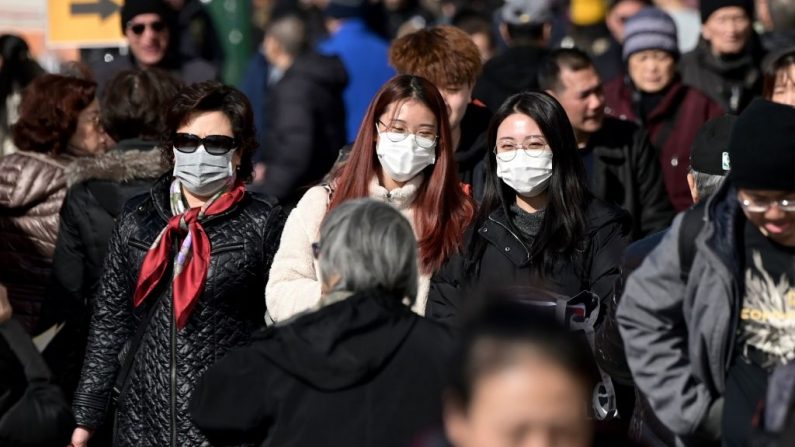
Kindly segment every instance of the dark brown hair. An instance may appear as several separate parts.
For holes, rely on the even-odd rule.
[[[182,85],[181,82],[165,71],[154,68],[144,70],[128,70],[120,72],[112,78],[105,88],[105,93],[103,99],[101,115],[102,124],[106,132],[116,141],[138,138],[149,140],[158,140],[166,130],[164,108],[170,104]]]
[[[188,122],[192,116],[203,113],[217,111],[224,113],[231,122],[234,136],[238,143],[238,150],[241,154],[241,161],[237,174],[238,178],[245,181],[251,178],[253,171],[253,167],[251,158],[258,145],[255,136],[252,107],[245,94],[235,88],[216,81],[208,81],[187,86],[181,89],[166,110],[166,116],[165,120],[166,128],[162,138],[162,153],[165,160],[172,167],[174,162],[173,149],[173,136],[177,129]]]
[[[414,221],[418,243],[420,263],[419,268],[424,273],[436,272],[447,258],[460,249],[464,232],[474,216],[474,205],[459,183],[456,164],[453,153],[446,105],[436,87],[424,78],[408,75],[399,75],[384,84],[370,104],[352,148],[349,160],[333,181],[336,189],[329,207],[331,209],[348,200],[369,196],[369,184],[381,168],[375,153],[376,121],[387,109],[390,104],[411,100],[418,101],[430,109],[437,121],[439,138],[436,148],[436,162],[424,169],[424,180],[418,191],[414,204]]]
[[[481,56],[477,47],[468,35],[460,29],[450,26],[438,26],[430,28],[423,29],[404,36],[394,41],[389,49],[389,62],[400,74],[409,74],[423,77],[429,80],[440,89],[474,84],[482,68]]]
[[[75,133],[80,112],[87,108],[95,98],[96,90],[96,83],[87,80],[52,74],[46,74],[35,79],[24,89],[19,110],[19,119],[12,127],[12,137],[17,149],[59,155],[65,150],[71,137]]]
[[[774,59],[765,62],[763,77],[763,97],[769,100],[772,98],[777,80],[781,77],[789,77],[789,70],[795,63],[795,46],[774,56],[773,54]]]
[[[565,69],[575,72],[594,67],[590,57],[583,51],[577,48],[558,48],[549,53],[539,67],[538,78],[539,89],[560,92],[563,86],[560,79],[561,72]]]

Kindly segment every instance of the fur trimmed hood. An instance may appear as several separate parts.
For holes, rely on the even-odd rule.
[[[98,157],[84,159],[74,165],[66,173],[68,187],[89,180],[105,180],[123,183],[143,179],[155,179],[171,169],[163,162],[159,148],[150,146],[147,149],[145,144],[141,144],[139,149],[118,148]]]

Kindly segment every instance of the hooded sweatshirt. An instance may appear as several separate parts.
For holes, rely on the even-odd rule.
[[[452,339],[447,330],[416,315],[403,305],[398,295],[382,291],[361,292],[266,330],[250,346],[233,351],[209,369],[197,386],[190,405],[191,416],[194,422],[212,442],[224,445],[245,442],[260,442],[265,446],[315,446],[319,445],[382,446],[406,446],[419,434],[441,424],[441,395]]]

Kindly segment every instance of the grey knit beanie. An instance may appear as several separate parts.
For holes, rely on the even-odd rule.
[[[628,19],[625,25],[623,49],[623,58],[626,62],[632,54],[646,50],[662,50],[670,53],[677,59],[679,55],[677,39],[677,31],[675,23],[669,15],[657,8],[645,8]]]

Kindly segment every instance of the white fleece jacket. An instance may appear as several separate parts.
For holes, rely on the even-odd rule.
[[[288,217],[284,227],[279,248],[276,253],[272,264],[266,289],[266,301],[269,318],[274,322],[280,322],[318,305],[321,293],[321,286],[317,274],[317,266],[312,253],[311,244],[318,241],[320,225],[327,211],[329,203],[328,191],[323,186],[317,186],[308,190]],[[423,180],[422,176],[417,176],[398,189],[389,191],[378,183],[377,177],[373,179],[370,185],[370,197],[392,205],[402,212],[414,228],[413,210],[412,205],[418,188]],[[417,297],[412,310],[420,315],[424,315],[430,280],[430,275],[420,274]]]

